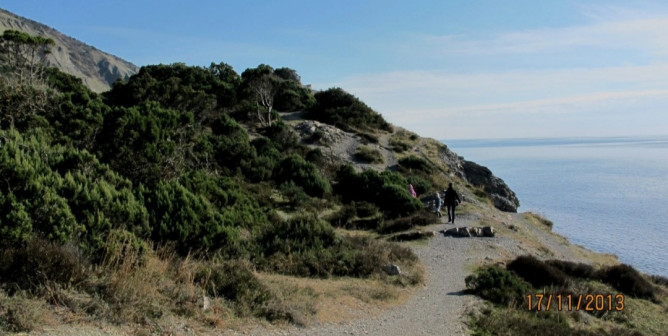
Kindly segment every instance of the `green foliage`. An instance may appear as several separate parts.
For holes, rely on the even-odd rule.
[[[374,204],[385,213],[388,217],[392,218],[409,215],[417,211],[422,208],[422,203],[418,200],[410,196],[408,192],[408,182],[403,176],[395,172],[387,171],[380,174],[372,170],[368,170],[359,174],[355,173],[351,166],[342,166],[337,173],[336,178],[338,182],[335,187],[335,192],[343,197],[344,202],[357,201],[366,201]]]
[[[384,162],[384,158],[382,154],[376,149],[370,147],[360,146],[355,153],[355,158],[361,161],[366,163],[370,163],[379,164]]]
[[[593,279],[595,276],[595,268],[591,265],[582,263],[578,263],[564,260],[555,260],[546,261],[547,264],[558,269],[563,272],[569,276],[574,277],[588,279]]]
[[[35,132],[28,136],[20,135],[16,130],[0,131],[0,168],[6,181],[0,187],[0,207],[5,215],[0,218],[2,234],[0,245],[8,245],[21,244],[34,234],[39,233],[50,239],[61,242],[70,241],[76,237],[87,251],[91,251],[100,247],[109,229],[126,227],[140,235],[147,234],[147,213],[133,196],[130,183],[111,171],[88,152],[58,145],[52,145],[44,132]]]
[[[86,274],[88,262],[80,249],[71,244],[60,244],[41,238],[34,237],[27,240],[25,244],[4,249],[0,253],[0,283],[9,284],[13,287],[36,291],[42,291],[44,286],[52,286],[56,284],[67,287],[83,282],[86,278]]]
[[[424,159],[413,155],[411,156],[405,157],[399,160],[398,162],[401,168],[407,171],[411,171],[421,172],[425,174],[431,174],[433,171],[433,166],[428,162]]]
[[[534,286],[540,288],[550,286],[563,286],[567,285],[569,278],[564,272],[530,255],[523,255],[525,256],[520,256],[507,265],[508,270],[512,271]]]
[[[46,56],[50,53],[51,47],[55,44],[53,39],[35,36],[16,30],[5,30],[0,37],[0,65],[2,68],[2,73],[17,80],[20,85],[26,84],[30,86],[40,83],[43,79],[44,70],[46,62]]]
[[[638,271],[631,266],[624,264],[620,265],[612,266],[602,269],[598,273],[598,278],[602,281],[609,284],[623,293],[634,297],[657,301],[661,291],[649,281],[642,276]]]
[[[420,211],[409,216],[401,217],[385,221],[380,225],[376,229],[377,232],[384,234],[392,233],[409,230],[419,226],[425,226],[434,223],[434,214],[426,211]]]
[[[328,180],[323,177],[318,171],[316,166],[313,164],[296,155],[290,155],[281,161],[277,167],[275,174],[275,177],[278,184],[291,181],[302,188],[309,196],[320,197],[331,192],[331,187]]]
[[[530,292],[531,286],[527,283],[510,272],[497,266],[492,266],[478,270],[475,274],[467,276],[465,280],[467,289],[473,294],[477,295],[492,302],[506,306],[521,302],[526,294]]]
[[[48,121],[46,117],[51,111],[52,97],[48,92],[42,89],[26,85],[12,85],[5,80],[5,78],[0,77],[0,112],[0,129],[8,129],[13,127],[20,131],[24,131],[30,129],[40,127],[44,127],[48,125]]]
[[[331,124],[348,131],[356,130],[374,130],[378,129],[387,131],[391,131],[390,125],[377,113],[357,98],[340,88],[329,88],[331,89],[315,93],[316,104],[308,110],[307,117],[308,118]]]
[[[177,180],[159,183],[156,187],[149,190],[141,187],[140,191],[150,215],[153,240],[163,242],[170,241],[176,243],[176,247],[181,251],[210,249],[219,250],[224,254],[233,256],[243,254],[248,248],[249,242],[242,240],[239,234],[241,228],[252,230],[258,230],[267,223],[266,215],[251,196],[233,180],[229,178],[211,176],[201,172],[194,172]]]
[[[346,276],[367,277],[373,274],[381,272],[381,267],[391,262],[412,265],[417,262],[417,257],[409,248],[361,237],[339,237],[328,223],[319,219],[313,213],[304,213],[285,221],[279,221],[270,227],[260,236],[259,243],[265,256],[259,260],[264,268],[286,274],[323,277],[334,276]]]
[[[71,144],[77,148],[92,150],[98,133],[102,127],[104,117],[109,114],[110,109],[102,100],[99,96],[83,85],[82,81],[78,78],[55,70],[49,69],[49,79],[51,86],[63,93],[56,96],[53,103],[54,108],[49,117],[49,123],[56,132],[56,137],[60,142]]]
[[[142,67],[138,73],[130,78],[127,83],[117,82],[111,90],[105,94],[106,101],[109,105],[131,107],[151,101],[157,102],[164,108],[192,112],[199,121],[214,116],[219,109],[232,106],[237,102],[236,93],[239,82],[238,77],[232,68],[223,63],[217,65],[213,64],[208,68],[187,66],[181,62],[169,65],[152,65]]]
[[[432,183],[426,179],[419,176],[413,175],[407,177],[408,182],[413,185],[415,191],[418,196],[423,195],[432,189]]]
[[[336,274],[344,275],[346,273],[344,269],[350,261],[351,256],[347,256],[342,246],[342,241],[336,235],[333,228],[326,222],[319,219],[313,213],[304,213],[285,221],[280,221],[268,227],[260,236],[258,241],[264,254],[264,260],[258,260],[267,268],[281,273],[305,276],[328,276]]]
[[[277,93],[276,92],[274,107],[279,111],[291,112],[292,111],[300,111],[309,108],[315,104],[315,99],[310,89],[303,86],[297,81],[291,79],[287,79],[282,81],[278,84]]]
[[[279,186],[279,190],[283,196],[287,198],[290,206],[295,207],[299,207],[304,205],[308,199],[308,196],[301,187],[297,186],[293,181],[289,181],[284,183]]]
[[[255,277],[248,263],[236,260],[230,260],[211,266],[206,266],[200,269],[195,276],[195,281],[203,287],[208,295],[215,297],[222,297],[234,303],[235,309],[240,316],[258,315],[262,312],[261,308],[272,298],[270,291]]]

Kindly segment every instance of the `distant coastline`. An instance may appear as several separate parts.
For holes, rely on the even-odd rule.
[[[543,214],[555,223],[554,232],[564,235],[572,242],[597,252],[617,254],[621,262],[630,264],[647,273],[668,276],[668,252],[665,248],[665,242],[668,237],[668,229],[663,222],[668,216],[668,135],[635,137],[490,139],[448,140],[443,141],[449,148],[459,155],[488,167],[516,193],[520,201],[519,211],[533,211]]]
[[[552,145],[556,146],[571,145],[608,145],[612,144],[617,145],[623,144],[634,145],[644,145],[655,144],[668,146],[668,135],[658,135],[654,136],[630,136],[608,137],[559,137],[537,138],[501,138],[497,139],[493,138],[489,139],[446,139],[440,140],[449,147],[458,148],[483,147],[540,146],[548,146]]]

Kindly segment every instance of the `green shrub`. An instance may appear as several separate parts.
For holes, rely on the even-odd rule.
[[[579,278],[590,279],[595,277],[595,269],[592,265],[562,260],[549,260],[545,263],[560,270],[569,276]]]
[[[282,183],[290,181],[299,186],[309,195],[315,197],[321,197],[331,192],[331,187],[328,180],[321,175],[314,164],[307,162],[302,158],[296,155],[290,155],[281,161],[276,169],[275,176],[277,183]]]
[[[398,140],[394,137],[390,139],[389,144],[391,146],[392,146],[394,151],[400,153],[407,151],[412,147],[410,143],[404,141]]]
[[[631,265],[621,264],[620,265],[612,266],[599,270],[598,274],[598,278],[602,281],[609,284],[616,289],[627,295],[639,298],[647,299],[655,301],[658,300],[659,290],[652,283],[647,280],[635,269]]]
[[[563,286],[567,285],[569,278],[564,272],[530,255],[526,255],[518,257],[507,265],[507,269],[512,271],[534,286],[538,288],[549,286]]]
[[[377,206],[372,203],[371,203],[363,201],[359,202],[353,202],[352,204],[356,210],[357,216],[361,218],[368,217],[376,216],[378,214],[379,210]]]
[[[391,126],[377,113],[357,98],[340,88],[331,88],[327,90],[318,92],[314,95],[316,102],[308,111],[306,117],[312,119],[337,126],[342,129],[349,131],[356,129],[365,130],[372,130],[379,129],[391,131]]]
[[[418,226],[424,226],[432,224],[435,222],[435,218],[433,214],[425,211],[421,211],[412,215],[404,217],[397,218],[385,221],[377,228],[377,232],[384,234],[393,233],[402,231],[406,231],[414,228]]]
[[[431,174],[433,171],[433,167],[430,163],[423,159],[414,155],[410,155],[412,156],[405,157],[399,160],[398,162],[401,168],[407,171],[413,171],[422,172],[426,174]]]
[[[382,154],[376,149],[369,147],[360,146],[354,154],[355,158],[363,162],[368,163],[373,163],[378,164],[384,162],[384,158]]]
[[[262,308],[272,297],[270,292],[254,275],[248,263],[236,260],[229,260],[216,265],[202,267],[195,276],[195,282],[200,284],[205,290],[208,295],[215,297],[222,297],[234,303],[234,307],[238,314],[242,316],[255,315],[262,313]]]
[[[418,196],[426,194],[428,191],[432,189],[432,183],[429,181],[421,177],[414,175],[412,175],[407,177],[407,179],[408,183],[412,184],[416,193]]]
[[[10,286],[39,292],[47,286],[52,286],[56,284],[66,287],[76,285],[87,279],[87,269],[88,261],[81,250],[72,244],[60,244],[41,238],[29,238],[26,245],[3,249],[0,255],[0,283],[12,285]]]
[[[237,181],[229,178],[212,176],[204,172],[192,172],[178,181],[162,182],[151,190],[141,187],[139,191],[150,214],[153,240],[159,242],[174,242],[180,252],[186,253],[190,250],[213,249],[232,256],[244,253],[246,244],[239,235],[241,227],[252,231],[258,230],[268,222],[263,210],[259,205]]]
[[[467,276],[465,280],[466,286],[468,291],[474,294],[497,304],[509,306],[523,301],[526,294],[530,292],[531,286],[523,280],[519,278],[512,273],[504,269],[497,266],[492,266],[478,270],[475,274]]]
[[[298,186],[292,181],[289,181],[284,183],[279,186],[279,190],[283,196],[287,198],[290,206],[295,207],[299,207],[304,205],[308,199],[308,195],[304,192],[302,188]]]
[[[409,215],[417,211],[422,208],[422,203],[418,200],[410,196],[408,192],[408,182],[402,175],[387,170],[380,174],[372,170],[368,170],[358,174],[354,170],[351,166],[342,166],[336,174],[336,178],[338,182],[335,187],[335,192],[342,196],[343,202],[362,201],[371,202],[379,208],[387,217],[394,218]]]

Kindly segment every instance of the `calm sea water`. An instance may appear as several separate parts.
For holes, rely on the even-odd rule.
[[[553,230],[567,237],[570,241],[595,251],[615,254],[622,262],[630,264],[644,272],[668,277],[668,136],[663,137],[621,138],[477,140],[448,140],[444,141],[453,151],[469,160],[488,167],[497,176],[501,178],[516,192],[521,203],[519,211],[532,211],[542,214],[554,222]]]

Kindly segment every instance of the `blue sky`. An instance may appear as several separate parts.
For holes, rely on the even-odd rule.
[[[168,0],[102,1],[42,1],[10,0],[0,3],[2,8],[47,25],[97,48],[139,65],[180,62],[207,66],[212,62],[227,62],[239,73],[263,63],[276,67],[289,67],[298,71],[304,83],[320,89],[338,86],[354,94],[393,123],[423,135],[439,139],[668,135],[668,3],[660,1],[491,1],[460,0],[456,1],[363,1],[268,1],[174,1]]]

